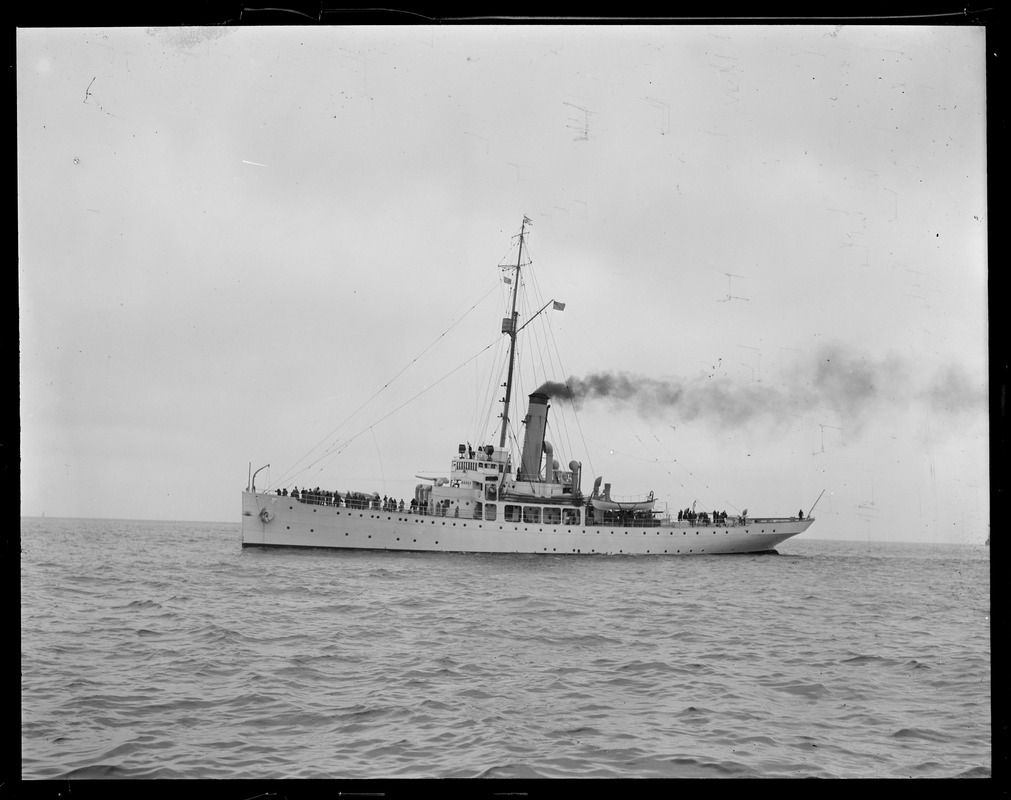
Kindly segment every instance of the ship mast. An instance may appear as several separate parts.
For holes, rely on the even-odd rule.
[[[511,340],[510,345],[509,359],[500,438],[500,449],[505,447],[509,415],[517,335],[517,315],[516,307],[522,261],[522,252],[525,234],[525,226],[530,220],[524,215],[519,238],[519,248],[513,283],[511,310],[511,316],[503,321],[503,332],[509,334]]]

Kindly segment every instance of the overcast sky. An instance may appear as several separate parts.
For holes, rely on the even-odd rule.
[[[584,463],[584,491],[599,474],[622,496],[652,491],[673,510],[688,506],[764,515],[805,513],[824,488],[810,538],[982,542],[989,533],[985,83],[984,30],[970,27],[383,27],[19,30],[17,38],[22,514],[237,522],[249,471],[269,463],[256,484],[353,489],[410,498],[418,475],[445,471],[460,442],[496,443],[506,264],[524,215],[531,219],[527,287],[536,302],[565,302],[532,325],[512,419],[515,428],[539,379],[566,380],[576,397],[574,423],[561,428],[574,403],[556,397],[550,414],[556,454]]]

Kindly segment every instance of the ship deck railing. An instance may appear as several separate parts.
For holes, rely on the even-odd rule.
[[[662,525],[666,527],[685,528],[696,528],[700,527],[707,528],[736,527],[757,524],[785,523],[803,521],[798,517],[743,517],[735,516],[722,520],[675,520],[663,520]]]
[[[734,516],[723,520],[705,520],[701,519],[687,520],[665,519],[662,523],[663,527],[686,528],[710,528],[733,527],[742,526],[746,523],[739,517]],[[748,521],[753,521],[749,517]]]
[[[635,514],[622,514],[618,512],[606,512],[608,518],[584,519],[581,524],[589,527],[606,526],[627,528],[654,527],[667,527],[680,529],[741,527],[746,525],[797,522],[799,517],[745,517],[735,516],[720,520],[709,519],[681,520],[652,516],[658,512],[642,512]],[[461,514],[442,508],[429,509],[417,506],[412,508],[406,504],[401,509],[398,501],[395,506],[391,505],[384,506],[382,501],[359,496],[346,500],[343,496],[339,504],[335,503],[332,497],[316,496],[310,491],[308,497],[283,495],[304,504],[352,510],[368,510],[383,513],[393,513],[418,516],[489,521],[521,522],[503,518],[499,520],[486,520],[481,516]],[[565,523],[566,527],[573,523]]]

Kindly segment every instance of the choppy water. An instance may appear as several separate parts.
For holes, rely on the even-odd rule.
[[[991,777],[990,562],[985,547],[791,540],[774,556],[633,557],[495,556],[241,550],[238,525],[82,520],[23,519],[21,556],[22,778],[45,778],[377,778]]]

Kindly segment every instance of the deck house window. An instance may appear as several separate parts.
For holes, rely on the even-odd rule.
[[[553,525],[561,524],[561,509],[555,508],[545,508],[543,511],[543,520],[544,524]]]
[[[493,503],[489,503],[484,505],[484,519],[487,521],[494,521],[496,518],[497,505]]]
[[[506,504],[504,512],[505,520],[509,522],[519,522],[521,519],[521,507],[517,505],[510,505]]]
[[[523,507],[523,522],[531,524],[538,524],[540,521],[540,508],[536,507]]]

